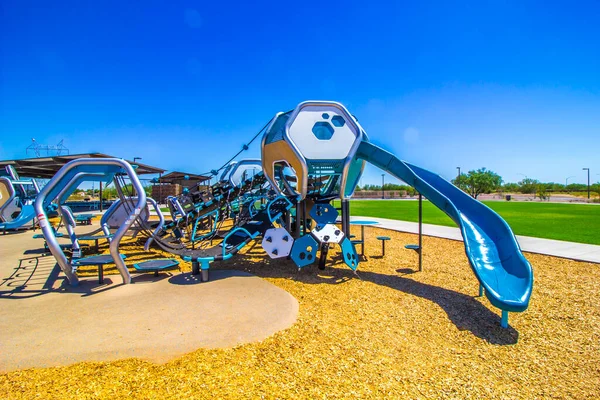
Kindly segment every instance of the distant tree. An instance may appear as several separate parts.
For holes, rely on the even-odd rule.
[[[545,184],[538,184],[536,190],[536,194],[540,199],[541,200],[545,200],[549,199],[549,195],[547,193],[547,185]]]
[[[591,185],[591,191],[596,192],[600,199],[600,182]]]
[[[570,184],[565,188],[569,191],[577,192],[578,191],[586,191],[587,189],[587,185],[585,184],[574,183]]]
[[[552,182],[548,183],[546,185],[547,190],[554,192],[558,192],[566,190],[565,189],[565,185],[563,184]]]
[[[507,183],[502,186],[504,192],[518,192],[519,190],[519,185],[516,183]]]
[[[539,181],[534,179],[528,178],[526,178],[519,182],[519,190],[521,193],[528,194],[535,194],[540,183]]]
[[[477,170],[471,170],[466,174],[462,174],[453,180],[452,181],[455,185],[463,190],[476,199],[481,193],[490,193],[500,188],[502,184],[502,178],[497,174],[485,168],[481,168]]]

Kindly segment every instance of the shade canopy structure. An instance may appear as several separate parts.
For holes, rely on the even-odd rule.
[[[210,176],[201,175],[176,171],[174,171],[164,175],[160,178],[160,183],[177,184],[184,186],[190,186],[190,183],[196,184],[200,184],[206,181],[210,180]]]
[[[19,175],[24,177],[48,179],[52,178],[64,165],[71,161],[76,159],[97,158],[120,158],[102,153],[84,153],[82,154],[77,154],[32,158],[8,160],[0,161],[0,168],[9,165],[13,166]],[[152,174],[162,174],[166,170],[137,162],[126,160],[128,163],[137,165],[136,172],[137,175]]]

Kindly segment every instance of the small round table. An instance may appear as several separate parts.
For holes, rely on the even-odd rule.
[[[350,225],[357,225],[361,226],[361,240],[356,242],[361,244],[361,255],[365,256],[364,255],[365,237],[364,231],[364,227],[367,225],[376,225],[380,223],[376,221],[366,220],[352,220],[354,221],[350,221]]]

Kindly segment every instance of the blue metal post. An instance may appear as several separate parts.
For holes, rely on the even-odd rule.
[[[508,311],[502,310],[502,314],[501,325],[503,328],[508,328]]]
[[[423,248],[422,239],[422,195],[419,191],[419,226],[418,224],[419,232],[419,246],[418,250],[419,262],[419,271],[422,271],[422,257],[423,251],[422,246]]]
[[[201,259],[201,281],[203,282],[207,282],[209,279],[209,273],[210,261],[203,259]]]
[[[484,293],[484,289],[482,285],[480,283],[479,288],[479,297],[482,297]]]

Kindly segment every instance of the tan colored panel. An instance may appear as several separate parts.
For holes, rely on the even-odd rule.
[[[297,189],[301,190],[304,185],[305,178],[302,166],[304,166],[288,143],[282,140],[265,145],[262,157],[263,168],[268,177],[274,182],[276,181],[274,173],[274,166],[276,162],[283,161],[287,162],[294,170],[296,174],[298,183]],[[304,197],[306,193],[301,193],[302,197]]]
[[[0,208],[2,208],[11,198],[14,193],[14,190],[10,182],[6,179],[0,179]]]

